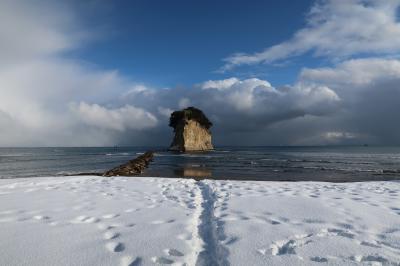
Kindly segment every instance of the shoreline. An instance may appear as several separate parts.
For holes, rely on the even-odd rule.
[[[203,177],[167,176],[155,175],[147,176],[146,173],[143,173],[138,175],[132,176],[107,176],[110,177],[115,177],[138,178],[149,178],[172,179],[182,179],[198,181],[206,180],[215,181],[244,181],[267,182],[286,182],[290,183],[307,182],[318,182],[338,184],[343,183],[349,183],[372,182],[400,182],[400,177],[397,177],[397,175],[390,179],[373,179],[351,180],[342,179],[334,180],[328,180],[324,179],[316,180],[300,179],[302,180],[284,179],[274,179],[252,178],[240,178],[242,177],[235,178],[213,177]],[[21,179],[51,178],[68,177],[92,176],[95,177],[104,177],[102,173],[78,173],[74,174],[66,174],[42,176],[1,177],[0,180]]]

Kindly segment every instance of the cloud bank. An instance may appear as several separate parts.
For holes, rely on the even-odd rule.
[[[332,130],[337,129],[343,132],[350,132],[353,137],[351,141],[380,144],[400,144],[400,127],[397,122],[400,111],[400,106],[398,102],[400,98],[400,61],[396,59],[369,58],[367,59],[355,59],[343,62],[334,67],[315,69],[305,69],[300,73],[300,78],[304,83],[323,84],[330,86],[338,95],[342,99],[341,108],[330,122],[330,127]]]
[[[130,130],[141,130],[153,127],[158,123],[157,118],[147,111],[131,105],[117,106],[110,104],[116,96],[135,87],[135,83],[129,82],[115,70],[102,70],[85,62],[70,59],[66,54],[84,46],[93,36],[84,29],[71,7],[53,2],[6,1],[0,2],[0,59],[0,128],[0,146],[81,146],[112,145],[115,141],[115,132]]]
[[[229,67],[244,64],[276,61],[311,51],[317,56],[326,56],[332,58],[343,58],[330,67],[301,69],[297,82],[291,85],[276,87],[266,80],[258,78],[240,79],[236,77],[201,82],[188,87],[152,88],[122,75],[116,70],[103,69],[86,62],[75,60],[69,55],[91,41],[92,36],[80,23],[72,10],[65,6],[42,2],[1,1],[0,6],[0,95],[0,146],[63,146],[168,145],[172,135],[172,129],[168,128],[168,118],[172,111],[192,105],[202,109],[213,122],[214,141],[218,145],[304,145],[327,144],[399,144],[400,127],[397,122],[400,111],[400,59],[378,57],[355,59],[346,59],[351,55],[362,53],[377,54],[398,52],[399,42],[398,25],[394,11],[398,6],[398,1],[323,1],[314,5],[310,13],[307,27],[298,31],[292,39],[257,54],[232,56],[227,62]]]

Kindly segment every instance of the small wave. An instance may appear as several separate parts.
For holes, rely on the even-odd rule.
[[[209,155],[191,154],[183,154],[180,156],[184,157],[193,158],[206,158],[208,159],[213,157]]]
[[[335,164],[354,165],[370,165],[375,164],[377,163],[371,162],[364,162],[356,161],[352,162],[346,161],[328,160],[321,160],[303,159],[289,159],[287,160],[281,160],[283,161],[296,163],[300,162],[301,163],[312,163],[331,164]],[[277,160],[275,159],[270,159],[273,160]],[[265,160],[264,158],[263,160]]]
[[[119,156],[123,155],[124,156],[129,155],[129,153],[107,153],[104,155],[109,156]],[[139,154],[141,153],[136,153]],[[142,152],[141,154],[143,154]]]
[[[309,166],[290,166],[286,167],[281,167],[283,168],[300,169],[304,169],[320,171],[330,171],[347,172],[352,173],[350,172],[357,173],[366,173],[395,174],[400,173],[400,170],[394,170],[374,169],[369,169],[349,168],[341,168],[329,167]]]
[[[289,162],[289,160],[285,159],[281,159],[267,158],[263,158],[259,160],[264,161],[279,162]]]
[[[18,157],[29,156],[33,154],[19,153],[13,153],[9,154],[0,154],[0,157]]]
[[[384,174],[400,174],[400,169],[383,169],[382,172]]]
[[[78,173],[80,172],[72,171],[60,171],[56,173],[56,176],[73,175]]]

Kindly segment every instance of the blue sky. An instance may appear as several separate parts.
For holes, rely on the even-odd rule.
[[[257,51],[287,39],[298,29],[304,25],[306,15],[313,1],[286,1],[249,1],[245,2],[240,1],[114,1],[109,4],[99,5],[95,8],[81,7],[82,16],[90,19],[88,23],[97,25],[104,34],[100,40],[78,51],[77,57],[106,68],[117,69],[126,75],[151,85],[160,87],[182,85],[189,85],[209,79],[219,79],[232,76],[251,77],[257,77],[267,79],[275,84],[287,84],[293,82],[300,67],[308,65],[309,57],[291,62],[285,66],[277,67],[272,66],[244,67],[223,73],[215,73],[223,64],[222,59],[235,52],[248,52]]]
[[[190,106],[202,109],[214,124],[212,129],[214,145],[332,145],[353,144],[400,145],[400,126],[398,122],[400,91],[400,24],[399,20],[400,0],[245,1],[117,1],[95,0],[82,1],[20,0],[1,0],[0,8],[0,146],[66,146],[169,145],[173,134],[167,122],[172,111]]]

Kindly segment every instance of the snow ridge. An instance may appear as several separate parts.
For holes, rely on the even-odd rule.
[[[218,226],[217,221],[214,214],[214,207],[216,200],[216,196],[214,192],[209,185],[202,181],[196,182],[201,191],[202,201],[201,205],[202,211],[199,217],[199,221],[198,230],[199,236],[202,240],[203,244],[202,251],[198,255],[196,265],[201,266],[205,265],[210,266],[223,266],[230,265],[226,258],[228,257],[228,250],[220,244],[218,236]]]

